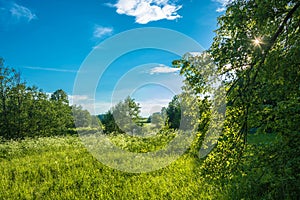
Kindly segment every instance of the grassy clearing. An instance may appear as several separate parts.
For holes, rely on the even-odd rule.
[[[261,169],[250,169],[251,173],[235,177],[231,183],[226,182],[221,186],[204,179],[201,173],[201,161],[194,155],[187,153],[167,167],[150,173],[140,173],[138,174],[126,173],[113,169],[104,165],[93,157],[82,144],[80,138],[73,136],[68,136],[64,137],[51,137],[45,138],[27,139],[20,141],[10,141],[0,143],[0,199],[242,199],[253,199],[245,192],[249,186],[256,187],[252,180],[260,176]],[[173,137],[172,135],[160,136],[151,140],[148,138],[139,140],[128,136],[111,136],[112,141],[125,149],[136,152],[141,152],[145,149],[152,151],[156,149]],[[268,145],[277,138],[275,135],[249,135],[248,140],[250,144],[257,145]],[[255,147],[250,145],[248,155],[250,159],[244,160],[244,167],[252,166],[254,151]],[[270,170],[265,178],[273,179],[273,175]],[[254,191],[260,191],[259,187]],[[253,193],[253,198],[257,195]],[[161,142],[163,138],[165,141]]]
[[[198,167],[199,165],[198,160],[188,155],[185,155],[168,167],[151,173],[131,174],[118,171],[105,166],[90,155],[81,143],[78,137],[61,137],[29,139],[19,142],[8,142],[0,144],[0,199],[200,199],[214,199],[217,195],[212,187],[203,181],[199,175]]]

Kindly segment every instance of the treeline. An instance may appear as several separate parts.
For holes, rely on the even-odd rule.
[[[68,96],[64,91],[60,89],[49,95],[36,87],[27,86],[26,82],[22,81],[19,73],[14,69],[9,67],[5,67],[3,59],[0,57],[0,137],[7,139],[11,139],[40,136],[62,135],[69,133],[74,133],[75,123],[76,122],[77,127],[98,127],[100,122],[97,117],[91,116],[87,110],[83,110],[80,106],[69,106]]]
[[[161,129],[169,127],[170,119],[174,119],[169,117],[176,114],[170,113],[167,117],[166,108],[162,108],[161,112],[153,113],[150,117],[146,118],[141,117],[140,112],[141,114],[141,108],[139,104],[132,98],[129,96],[124,99],[124,100],[119,102],[104,114],[98,116],[103,126],[103,132],[106,134],[112,134],[127,133],[137,135],[141,135],[146,132],[151,131],[146,129],[152,129],[152,131],[158,131]],[[176,111],[172,110],[174,112],[178,112],[178,108]],[[180,121],[180,119],[175,119]]]
[[[190,113],[190,111],[185,108],[188,103],[195,108],[197,107],[198,114],[202,115],[201,120],[198,120],[198,128],[194,131],[205,131],[208,125],[209,118],[208,114],[206,117],[204,114],[209,112],[210,103],[207,98],[195,98],[187,100],[184,93],[175,95],[169,103],[167,107],[163,107],[160,112],[156,112],[151,114],[148,118],[144,118],[140,115],[141,111],[141,107],[134,99],[129,96],[122,101],[121,101],[114,106],[104,114],[98,115],[101,122],[102,128],[104,134],[119,134],[126,133],[132,135],[143,135],[143,134],[165,132],[168,130],[171,132],[178,130],[183,130],[190,126],[187,120]]]
[[[141,134],[148,131],[144,126],[145,122],[153,124],[147,128],[157,131],[164,128],[179,129],[181,117],[181,104],[179,96],[175,96],[169,104],[167,108],[163,108],[160,112],[152,114],[148,119],[144,119],[140,116],[141,108],[132,97],[128,97],[121,101],[104,114],[97,116],[92,116],[88,111],[77,105],[69,105],[68,95],[63,90],[59,89],[51,94],[47,93],[35,86],[28,86],[21,78],[20,73],[13,69],[4,65],[4,60],[0,57],[0,137],[7,139],[21,139],[27,137],[43,137],[47,136],[71,134],[76,134],[79,127],[87,127],[98,130],[101,129],[105,134],[118,133],[128,133]]]

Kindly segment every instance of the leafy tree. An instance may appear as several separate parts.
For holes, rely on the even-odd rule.
[[[111,110],[108,111],[108,112],[101,116],[103,117],[100,118],[102,125],[103,123],[104,129],[104,133],[109,134],[113,132],[121,132],[115,121],[113,114]]]
[[[117,104],[103,116],[102,117],[101,121],[105,128],[105,132],[108,133],[116,132],[120,133],[129,132],[133,134],[140,132],[141,124],[139,124],[141,118],[140,115],[140,109],[139,104],[135,102],[132,98],[128,96],[124,101],[121,101]]]
[[[27,102],[27,106],[28,110],[26,111],[27,113],[28,118],[27,120],[28,128],[27,130],[28,136],[46,136],[53,135],[57,134],[56,129],[57,129],[56,124],[54,126],[53,122],[54,114],[55,112],[52,107],[52,103],[50,102],[47,94],[46,94],[41,90],[40,90],[36,87],[27,87],[26,92],[28,101]]]
[[[167,117],[165,109],[161,109],[163,110],[160,112],[153,113],[149,118],[149,123],[153,124],[154,128],[159,129],[160,129],[166,126],[167,121]]]
[[[99,118],[97,117],[99,116],[92,115],[91,118],[91,122],[90,127],[93,128],[101,129],[102,131],[103,127]]]
[[[69,104],[68,96],[65,91],[62,90],[62,89],[58,89],[60,90],[56,90],[52,95],[51,93],[51,98],[49,98],[53,101],[60,102],[67,105]]]
[[[178,95],[175,95],[172,100],[169,104],[166,110],[166,111],[168,122],[169,127],[175,129],[179,129],[180,125],[181,117],[181,104],[180,99]]]
[[[45,136],[61,134],[65,134],[68,129],[72,126],[72,120],[71,110],[68,104],[67,94],[62,90],[58,90],[52,94],[50,98],[41,90],[36,87],[27,87],[25,83],[21,81],[20,74],[16,72],[13,68],[5,67],[3,63],[3,59],[0,59],[0,136],[8,139],[38,136]]]
[[[208,177],[221,180],[225,178],[230,180],[235,175],[242,177],[249,173],[256,178],[247,177],[249,182],[243,182],[250,187],[244,189],[255,198],[266,198],[295,199],[299,198],[299,186],[300,118],[300,92],[299,88],[300,76],[299,70],[300,58],[300,36],[299,32],[300,10],[300,2],[293,0],[272,0],[268,1],[256,0],[235,0],[230,3],[225,14],[218,19],[219,27],[216,31],[216,36],[208,53],[212,58],[218,69],[220,75],[226,77],[225,83],[227,87],[227,108],[223,134],[214,152],[207,157],[204,163],[203,168]],[[182,67],[181,73],[186,77],[187,82],[196,93],[203,94],[207,85],[205,80],[206,74],[193,67],[201,63],[206,67],[204,55],[199,62],[183,59],[172,63],[176,66]],[[252,150],[257,153],[247,158],[246,162],[244,157],[247,151],[247,140],[250,129],[255,127],[262,135],[273,131],[277,136],[277,140],[272,145],[263,147],[257,146]],[[251,166],[245,172],[245,166],[247,162],[252,162]],[[258,184],[262,189],[254,190]]]
[[[96,128],[100,128],[101,126],[100,119],[96,116],[92,116],[89,112],[88,110],[84,110],[81,106],[74,105],[72,106],[73,116],[76,128],[77,127],[85,127]]]
[[[71,107],[69,105],[68,95],[62,90],[61,89],[57,90],[51,95],[50,100],[52,109],[54,113],[52,120],[54,125],[55,123],[59,130],[56,131],[63,133],[64,133],[70,128],[73,126],[73,119]]]
[[[88,111],[87,110],[83,110],[82,106],[78,106],[74,105],[76,106],[72,106],[73,116],[76,127],[90,127],[92,122],[92,117]]]
[[[21,127],[21,118],[24,116],[21,116],[22,96],[18,93],[24,93],[24,85],[20,79],[20,74],[15,70],[11,68],[4,66],[4,61],[1,57],[0,60],[0,116],[0,129],[2,133],[1,135],[6,138],[12,138],[16,136],[21,134],[20,125]]]

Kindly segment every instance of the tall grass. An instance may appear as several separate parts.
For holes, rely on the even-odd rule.
[[[166,168],[150,173],[131,174],[118,171],[108,167],[102,164],[90,155],[77,137],[73,136],[60,137],[29,139],[17,142],[17,141],[6,142],[0,144],[0,199],[214,199],[221,196],[214,191],[214,187],[206,183],[199,175],[199,164],[197,160],[187,154]]]
[[[275,139],[275,135],[250,135],[249,141],[250,145],[244,158],[241,173],[233,174],[231,180],[221,180],[221,184],[204,178],[201,167],[202,163],[195,154],[188,152],[170,165],[162,169],[148,173],[138,173],[134,174],[122,172],[104,165],[90,154],[82,143],[79,137],[73,136],[27,139],[20,141],[0,141],[0,199],[114,199],[255,199],[261,197],[272,200],[275,195],[266,196],[265,188],[271,188],[266,186],[265,182],[273,182],[274,174],[269,166],[253,168],[259,160],[255,153],[258,146],[262,149],[266,147],[260,145],[270,145]],[[155,138],[142,138],[138,139],[130,136],[122,135],[111,136],[111,141],[126,150],[134,152],[154,151],[163,146],[173,137],[174,133],[160,135]],[[263,171],[268,172],[260,180]]]

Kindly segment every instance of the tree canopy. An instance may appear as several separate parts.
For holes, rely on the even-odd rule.
[[[104,132],[106,133],[110,133],[114,132],[119,133],[127,133],[134,134],[140,132],[141,125],[139,122],[141,118],[140,115],[140,107],[138,103],[136,103],[134,99],[129,96],[128,97],[118,103],[106,113],[102,116],[101,117],[101,121],[105,128]]]
[[[63,90],[59,89],[53,92],[50,96],[36,87],[29,87],[26,83],[22,81],[19,73],[12,68],[4,66],[4,61],[0,57],[0,136],[6,139],[18,139],[28,137],[42,136],[61,135],[69,133],[75,126],[74,122],[76,123],[76,127],[100,127],[98,118],[90,115],[90,113],[79,106],[73,106],[75,112],[72,112],[72,107],[69,105],[68,96]]]
[[[255,183],[264,190],[247,189],[251,193],[265,198],[267,195],[282,199],[297,197],[297,187],[299,187],[300,117],[300,33],[300,2],[293,0],[235,0],[229,4],[225,14],[218,18],[218,28],[212,46],[207,52],[217,67],[218,75],[224,77],[224,83],[226,87],[227,97],[226,118],[223,130],[223,134],[220,138],[217,146],[204,162],[203,168],[209,178],[215,179],[224,178],[232,179],[236,174],[247,174],[256,177],[255,181],[250,178],[243,184],[251,185],[250,187],[256,188]],[[186,82],[196,94],[203,94],[207,85],[205,80],[207,69],[205,53],[190,59],[174,60],[173,65],[181,68],[181,72],[186,78]],[[276,134],[276,140],[268,146],[249,146],[247,141],[248,135],[253,129],[258,134]],[[245,158],[248,149],[253,147],[255,154]],[[251,162],[250,168],[246,169],[246,163]]]

